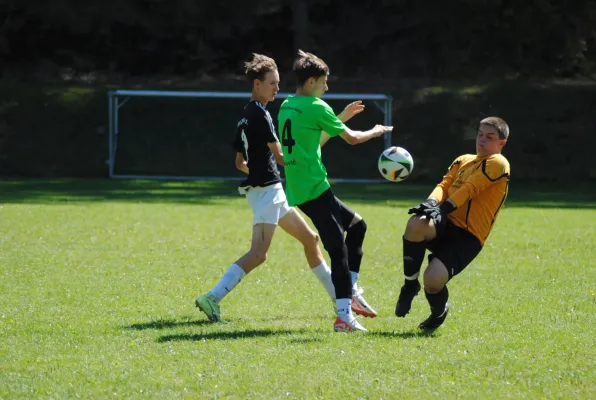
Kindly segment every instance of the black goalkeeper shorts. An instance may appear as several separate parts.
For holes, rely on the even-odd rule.
[[[443,263],[447,267],[450,279],[462,271],[472,262],[482,249],[480,241],[471,233],[466,230],[455,225],[448,218],[445,228],[441,234],[431,241],[427,243],[427,248],[431,253],[428,258],[429,263],[435,257]]]

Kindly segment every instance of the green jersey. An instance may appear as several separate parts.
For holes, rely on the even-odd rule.
[[[332,109],[327,103],[317,97],[305,96],[288,97],[282,104],[278,116],[278,128],[281,132],[281,142],[283,149],[285,167],[287,200],[291,206],[298,205],[318,197],[330,187],[327,177],[326,167],[322,164],[320,142],[321,131],[325,131],[329,136],[333,137],[343,133],[346,129],[345,125],[337,118]]]

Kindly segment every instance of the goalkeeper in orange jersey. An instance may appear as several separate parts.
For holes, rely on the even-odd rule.
[[[509,161],[500,153],[509,136],[509,127],[502,118],[490,117],[480,121],[476,138],[476,154],[467,154],[456,158],[441,181],[424,202],[408,211],[409,214],[416,214],[408,221],[403,238],[403,260],[405,280],[398,299],[395,312],[397,317],[404,317],[409,313],[412,301],[421,288],[418,278],[426,250],[430,251],[429,264],[424,273],[423,280],[425,294],[431,308],[431,315],[418,326],[422,329],[436,329],[443,323],[449,310],[447,282],[462,271],[480,252],[491,230],[500,209],[507,195],[510,172]]]

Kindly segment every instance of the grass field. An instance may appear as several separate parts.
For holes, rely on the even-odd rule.
[[[369,227],[360,282],[380,317],[362,322],[372,332],[352,335],[333,333],[333,307],[313,274],[309,272],[299,245],[282,232],[275,237],[267,263],[252,273],[221,303],[226,324],[211,324],[192,304],[196,295],[211,288],[229,265],[248,248],[252,216],[244,199],[234,194],[235,182],[161,182],[147,181],[22,180],[0,182],[0,398],[224,398],[228,399],[345,398],[383,399],[414,398],[596,398],[596,192],[588,186],[560,192],[549,188],[514,186],[484,251],[463,274],[450,283],[451,311],[444,325],[431,335],[418,332],[415,326],[429,314],[424,296],[416,297],[411,315],[398,320],[393,313],[401,282],[401,237],[407,218],[406,209],[423,199],[432,187],[401,184],[371,185],[337,184],[336,193],[366,218]]]

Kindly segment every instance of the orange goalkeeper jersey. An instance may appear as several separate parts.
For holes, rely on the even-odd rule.
[[[468,231],[478,238],[483,246],[488,236],[499,211],[507,196],[510,173],[510,165],[506,158],[499,153],[484,157],[469,154],[458,157],[451,165],[447,173],[428,198],[437,198],[441,203],[450,198],[458,207],[448,217],[456,225]]]

